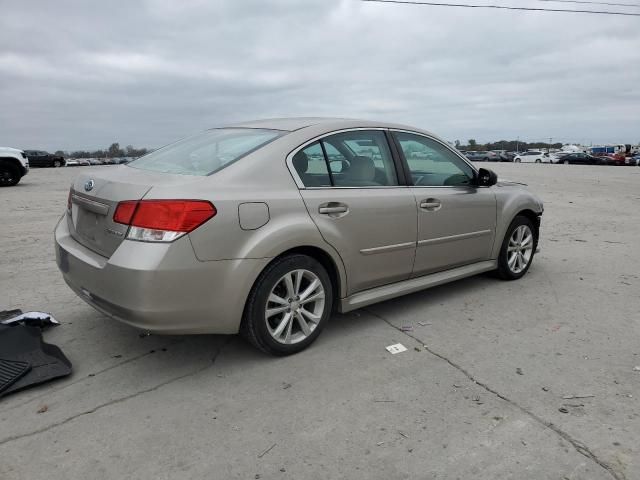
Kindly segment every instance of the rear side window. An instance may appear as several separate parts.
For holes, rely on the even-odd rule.
[[[205,176],[216,172],[267,144],[285,133],[280,131],[261,129],[225,128],[221,129],[213,129],[191,137],[186,138],[162,148],[128,164],[128,166],[139,169],[167,173],[200,176]]]
[[[384,132],[376,130],[357,130],[335,134],[325,137],[293,155],[292,163],[305,187],[360,187],[397,186],[398,182],[394,162]]]
[[[319,142],[316,142],[299,151],[293,156],[292,161],[294,167],[298,175],[306,187],[331,187],[331,181],[322,148]]]

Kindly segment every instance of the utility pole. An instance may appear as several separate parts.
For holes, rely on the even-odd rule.
[[[550,153],[550,150],[552,142],[552,136],[551,138],[550,136],[549,141],[548,153]]]
[[[517,138],[516,148],[516,152],[519,153],[519,135]]]

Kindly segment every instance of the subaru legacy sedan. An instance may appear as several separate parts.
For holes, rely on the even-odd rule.
[[[148,332],[172,334],[241,333],[254,345],[269,354],[286,355],[302,350],[317,338],[333,311],[346,312],[378,302],[491,270],[505,280],[519,279],[528,271],[537,248],[543,203],[520,184],[498,181],[494,172],[473,166],[465,157],[435,135],[414,127],[369,121],[319,118],[297,118],[255,121],[206,131],[169,145],[128,164],[102,170],[82,172],[71,186],[66,211],[55,228],[56,257],[65,282],[84,300],[105,315]]]

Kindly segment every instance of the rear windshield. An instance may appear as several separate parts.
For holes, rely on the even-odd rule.
[[[135,168],[166,173],[200,176],[206,176],[218,171],[244,156],[260,148],[286,132],[262,129],[222,128],[224,129],[213,129],[191,137],[176,142],[129,163],[128,166]]]

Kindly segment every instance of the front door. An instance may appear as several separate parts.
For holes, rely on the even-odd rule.
[[[494,191],[490,188],[474,186],[475,173],[471,166],[447,146],[437,140],[417,134],[401,132],[393,132],[399,149],[406,162],[413,184],[412,191],[415,197],[418,209],[418,239],[413,276],[419,276],[485,260],[490,258],[495,236],[496,222],[496,201]]]
[[[305,185],[300,191],[310,215],[324,239],[336,249],[343,260],[346,269],[348,295],[370,288],[407,279],[411,273],[414,260],[417,230],[416,221],[417,209],[414,196],[409,187],[399,185],[395,162],[392,157],[384,130],[355,130],[327,136],[294,154],[292,163],[300,180]]]

